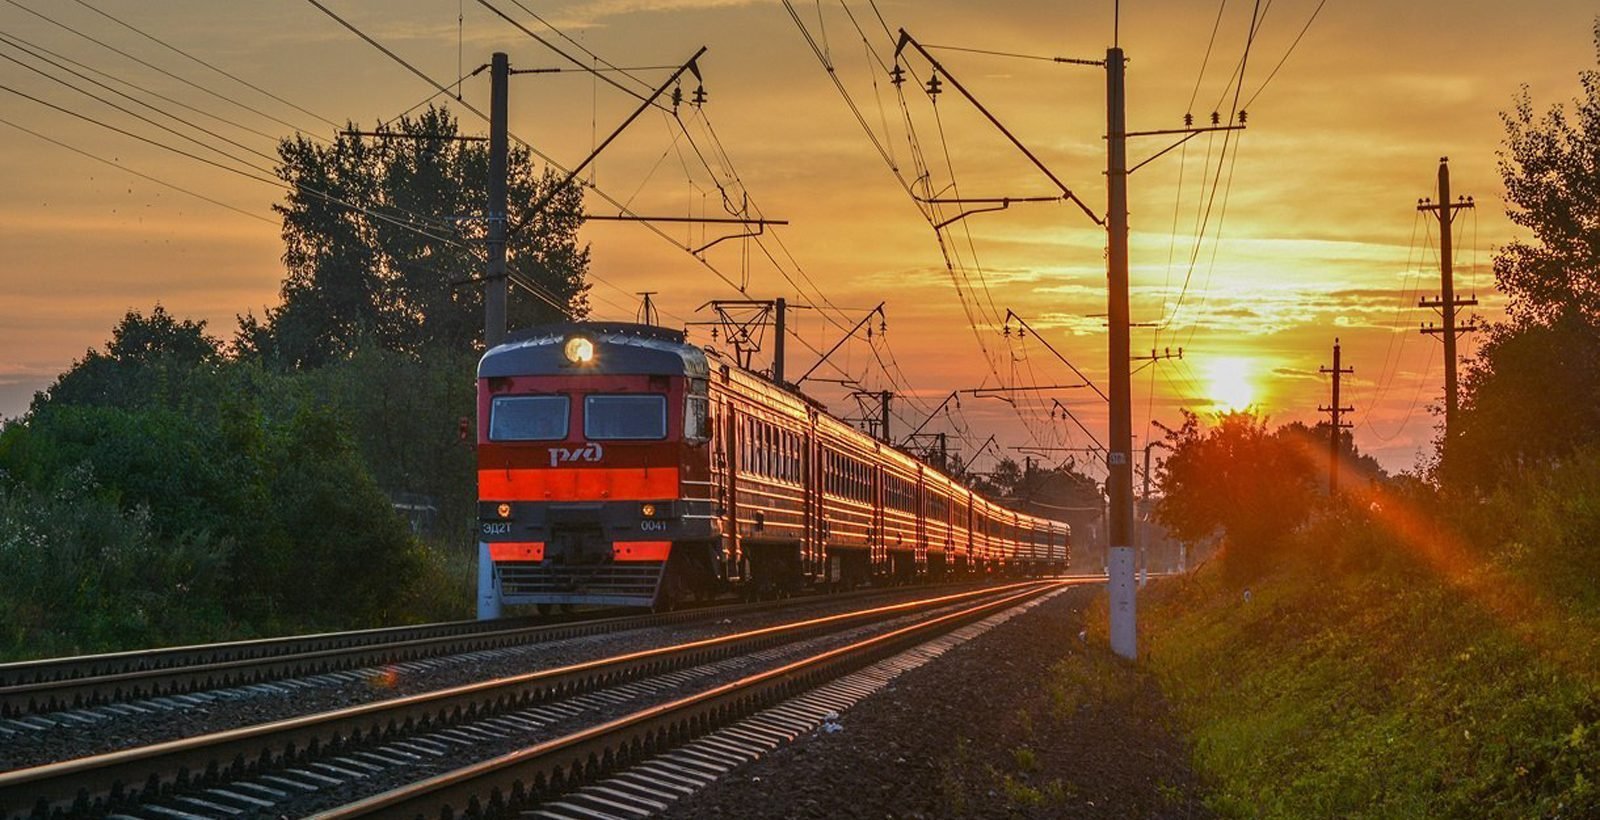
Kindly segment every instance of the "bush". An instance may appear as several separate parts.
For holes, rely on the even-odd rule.
[[[13,658],[89,652],[130,646],[217,639],[238,633],[224,610],[234,543],[197,534],[169,540],[156,534],[148,507],[121,508],[94,480],[92,469],[85,464],[67,474],[54,494],[41,493],[0,478],[0,564],[6,568],[7,582],[0,586],[0,656]]]

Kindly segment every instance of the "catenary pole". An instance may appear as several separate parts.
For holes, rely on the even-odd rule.
[[[485,281],[484,302],[485,340],[486,348],[493,348],[504,340],[507,323],[507,260],[506,239],[507,235],[508,115],[508,82],[510,73],[507,53],[497,52],[492,55],[491,68],[490,153],[487,185],[488,259]]]
[[[779,297],[774,300],[774,355],[772,368],[773,382],[781,386],[785,384],[785,347],[787,326],[786,319],[787,302],[785,298]]]
[[[487,186],[487,265],[484,280],[484,339],[486,350],[503,343],[507,325],[507,253],[506,249],[508,164],[508,82],[510,74],[508,54],[496,51],[491,59],[490,152]],[[502,601],[488,544],[479,540],[476,617],[480,620],[501,618]]]
[[[1125,62],[1123,51],[1115,46],[1107,50],[1106,62],[1107,82],[1108,282],[1108,295],[1110,407],[1107,488],[1110,509],[1108,555],[1111,649],[1118,655],[1131,660],[1137,656],[1135,559],[1132,545],[1133,511],[1131,448],[1131,389],[1129,321],[1129,286],[1126,133]]]

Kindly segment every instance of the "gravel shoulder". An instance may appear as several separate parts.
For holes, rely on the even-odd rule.
[[[1079,638],[1085,608],[1103,588],[1070,589],[919,669],[911,670],[842,715],[835,731],[820,730],[730,773],[706,789],[670,806],[668,818],[815,818],[1208,817],[1187,747],[1154,680]]]

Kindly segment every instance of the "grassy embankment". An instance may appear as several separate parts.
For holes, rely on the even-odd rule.
[[[1222,565],[1154,586],[1142,601],[1143,659],[1179,713],[1213,809],[1223,816],[1322,817],[1596,817],[1600,815],[1600,593],[1600,545],[1593,542],[1600,511],[1600,478],[1600,459],[1590,459],[1532,486],[1452,514],[1409,508],[1402,501],[1358,521],[1310,528],[1291,543],[1293,557],[1248,584],[1228,579]],[[1453,537],[1439,520],[1465,522],[1466,537]]]

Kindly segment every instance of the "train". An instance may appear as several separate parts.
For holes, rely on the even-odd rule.
[[[850,426],[792,385],[778,384],[669,328],[629,323],[582,322],[543,326],[514,334],[482,355],[477,374],[479,617],[499,617],[501,605],[535,605],[540,611],[582,605],[665,608],[730,593],[751,597],[996,575],[1036,576],[1063,572],[1069,559],[1072,532],[1066,523],[1024,514],[987,499],[944,471]]]

